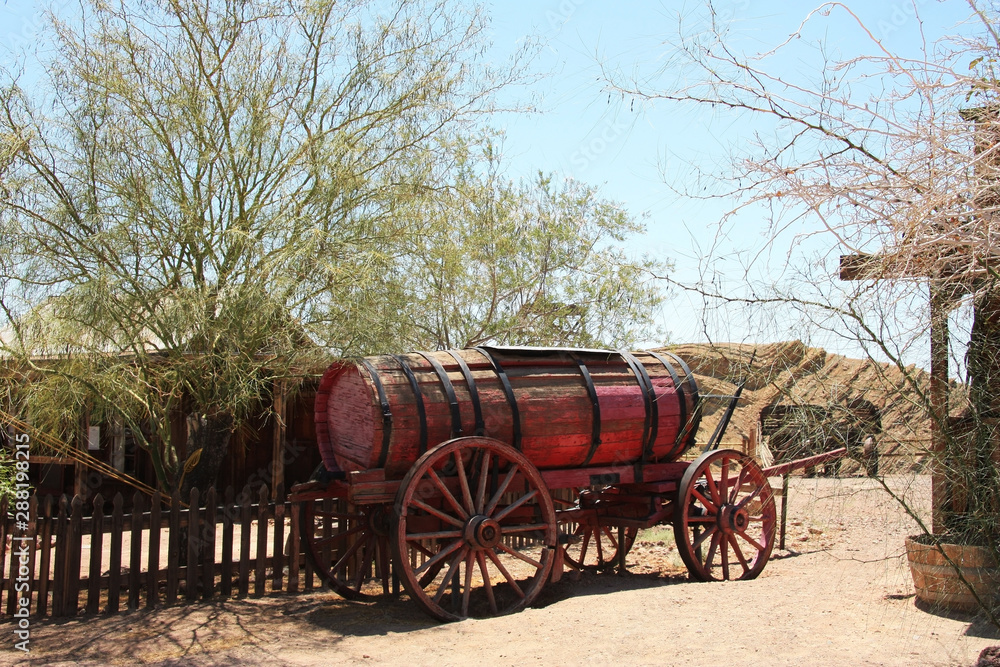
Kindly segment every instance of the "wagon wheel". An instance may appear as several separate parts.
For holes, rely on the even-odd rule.
[[[774,544],[776,517],[774,498],[768,480],[754,460],[732,449],[706,452],[687,468],[680,483],[673,526],[678,550],[692,577],[700,581],[742,579],[752,579],[758,576],[766,564]]]
[[[556,518],[549,492],[536,468],[521,453],[499,441],[479,436],[446,441],[420,457],[403,480],[395,501],[396,525],[391,538],[397,570],[408,593],[430,616],[446,621],[503,614],[521,610],[536,598],[549,575],[556,546]],[[535,541],[532,545],[510,546],[518,537]]]
[[[390,562],[389,537],[392,522],[390,507],[381,505],[361,506],[344,509],[345,504],[343,500],[326,499],[304,501],[301,517],[301,527],[306,553],[319,577],[334,591],[346,598],[354,600],[369,600],[390,594],[391,567]]]
[[[618,529],[614,526],[600,525],[595,518],[585,518],[572,521],[564,521],[559,524],[560,541],[564,543],[564,558],[569,565],[578,570],[605,570],[613,567],[617,564],[618,552]],[[581,493],[587,493],[587,489],[573,488],[576,498],[570,501],[553,496],[553,501],[559,509],[573,509]],[[626,555],[633,545],[638,531],[633,527],[627,527],[625,531]]]

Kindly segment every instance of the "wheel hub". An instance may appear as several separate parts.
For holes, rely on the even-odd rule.
[[[479,549],[486,549],[495,547],[502,540],[502,531],[499,523],[494,520],[482,515],[477,515],[469,519],[465,527],[465,538],[468,544],[474,548]]]
[[[746,530],[750,522],[749,514],[746,509],[735,505],[726,505],[721,509],[719,520],[720,527],[727,533],[742,532]]]
[[[391,521],[388,512],[381,506],[376,506],[369,515],[369,528],[377,535],[383,537],[388,535],[391,529]]]

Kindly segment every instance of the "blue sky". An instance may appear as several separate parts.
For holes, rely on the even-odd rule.
[[[667,0],[662,2],[574,0],[495,0],[492,4],[497,50],[510,49],[528,34],[537,34],[544,42],[538,66],[555,73],[531,88],[541,111],[534,115],[500,120],[506,131],[505,153],[513,174],[530,177],[538,168],[598,185],[605,196],[620,202],[636,216],[645,216],[649,234],[634,247],[675,261],[677,278],[692,282],[697,276],[697,257],[716,234],[712,226],[733,203],[724,199],[708,202],[680,198],[664,181],[669,178],[682,187],[689,162],[724,170],[730,149],[746,142],[753,126],[724,112],[667,103],[619,105],[600,80],[600,64],[626,72],[651,70],[667,57],[678,35],[680,16],[685,35],[704,29],[704,3]],[[963,0],[883,0],[863,2],[846,3],[883,47],[903,56],[916,57],[942,37],[960,31],[971,10]],[[697,299],[675,293],[661,317],[673,342],[692,342],[706,339],[761,342],[801,338],[835,351],[858,356],[859,348],[835,336],[801,330],[799,322],[779,313],[770,330],[750,329],[737,315],[702,321]],[[717,0],[714,4],[720,23],[727,23],[731,46],[748,54],[768,51],[796,32],[807,15],[822,3],[782,2],[771,0]],[[794,76],[813,78],[822,67],[820,44],[835,57],[872,54],[877,46],[846,10],[834,7],[828,16],[814,16],[788,52],[773,66]],[[719,253],[762,246],[767,219],[749,214],[738,217]],[[925,365],[925,346],[915,345],[907,360]],[[781,264],[785,259],[779,251],[772,261]],[[731,275],[738,279],[741,271],[734,265]],[[782,271],[772,263],[768,270]]]
[[[649,71],[670,55],[669,41],[677,39],[679,16],[687,35],[705,28],[703,1],[493,0],[486,4],[492,14],[494,58],[510,53],[530,35],[543,41],[534,69],[550,74],[519,93],[537,100],[538,113],[524,116],[504,115],[494,120],[505,132],[504,152],[510,176],[530,178],[539,170],[597,185],[605,197],[618,201],[637,217],[644,217],[650,233],[631,248],[673,260],[680,280],[694,280],[698,254],[715,236],[711,226],[728,208],[730,201],[697,202],[677,196],[663,179],[673,179],[681,187],[690,162],[723,168],[729,150],[745,141],[752,126],[722,112],[667,104],[622,106],[599,79],[600,63],[612,69]],[[922,47],[953,31],[970,13],[964,0],[848,0],[848,4],[884,47],[904,55],[918,56]],[[818,3],[769,0],[716,0],[714,5],[720,23],[727,23],[732,46],[748,53],[766,51],[786,39]],[[875,46],[846,11],[838,8],[810,22],[786,60],[776,66],[806,77],[820,67],[818,42],[836,55],[870,54]],[[673,342],[692,342],[706,339],[762,342],[808,336],[791,320],[766,332],[749,330],[736,318],[701,322],[697,304],[683,294],[675,294],[660,317]],[[0,47],[30,44],[39,25],[41,8],[48,5],[24,0],[0,1]],[[760,246],[766,219],[744,214],[733,228],[721,251]],[[821,339],[811,341],[845,353],[857,353],[842,341]]]

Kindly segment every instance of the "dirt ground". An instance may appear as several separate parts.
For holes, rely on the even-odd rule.
[[[522,665],[538,664],[741,665],[973,665],[983,647],[1000,644],[997,632],[977,617],[934,614],[915,605],[903,545],[904,536],[916,532],[913,523],[870,479],[794,479],[791,486],[786,550],[776,551],[760,578],[749,582],[689,583],[673,546],[669,528],[642,533],[628,559],[630,575],[586,574],[575,581],[568,578],[547,587],[534,607],[510,616],[440,625],[428,618],[406,599],[376,604],[347,603],[331,593],[199,604],[109,617],[35,621],[31,627],[31,654],[15,652],[10,638],[1,649],[0,664],[61,665],[329,665],[333,664]],[[929,477],[892,477],[891,484],[926,513],[929,507]]]

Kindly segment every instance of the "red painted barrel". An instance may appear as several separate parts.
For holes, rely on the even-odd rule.
[[[685,363],[673,354],[542,348],[483,347],[471,349],[381,356],[335,362],[324,373],[316,398],[315,418],[319,445],[326,468],[351,471],[384,468],[389,479],[402,477],[423,451],[456,436],[487,435],[519,448],[539,470],[677,460],[695,441],[698,417],[693,417],[698,398],[696,381]]]

